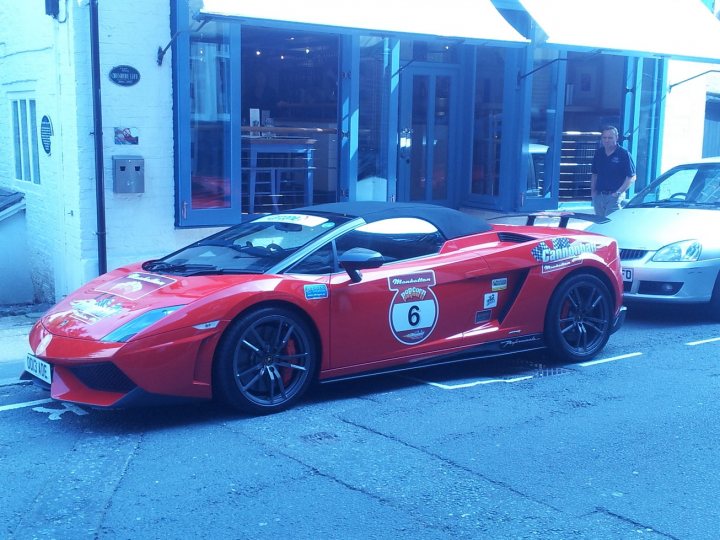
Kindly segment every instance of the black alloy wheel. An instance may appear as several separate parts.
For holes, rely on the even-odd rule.
[[[602,350],[611,334],[613,313],[612,297],[606,285],[600,278],[588,273],[573,274],[561,283],[550,298],[545,319],[545,331],[546,341],[554,360],[566,362],[576,362],[589,360]]]
[[[289,309],[269,307],[252,311],[235,321],[230,327],[217,349],[213,377],[214,388],[220,398],[237,409],[259,413],[272,413],[288,408],[302,396],[310,385],[315,375],[317,363],[316,345],[308,324]]]

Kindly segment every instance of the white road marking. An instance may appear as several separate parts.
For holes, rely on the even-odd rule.
[[[64,408],[60,409],[50,409],[43,407],[34,407],[32,411],[49,414],[48,419],[51,420],[60,420],[62,416],[65,412],[71,412],[79,416],[85,415],[89,414],[87,412],[75,404],[63,402],[59,404]]]
[[[52,402],[53,400],[48,398],[48,399],[39,400],[28,402],[0,406],[0,412],[35,406],[44,404]]]
[[[599,364],[630,358],[640,356],[644,353],[641,352],[628,353],[630,354],[621,355],[609,358],[580,363],[578,365],[583,367],[587,367]]]
[[[685,345],[690,346],[694,346],[702,344],[704,344],[712,342],[720,341],[720,337],[715,337],[717,338],[713,338],[702,340],[691,342],[686,343]]]
[[[532,375],[526,376],[509,379],[490,379],[480,380],[469,383],[450,385],[427,381],[421,379],[410,377],[406,377],[409,379],[438,388],[445,390],[454,390],[474,387],[480,385],[496,383],[512,383],[530,379],[533,379]]]

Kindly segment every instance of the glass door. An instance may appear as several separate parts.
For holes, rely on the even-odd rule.
[[[457,145],[454,140],[457,127],[456,117],[458,76],[456,68],[441,66],[426,67],[410,64],[401,72],[398,151],[398,199],[405,201],[428,202],[446,205],[454,204],[456,187],[452,183],[457,181]]]

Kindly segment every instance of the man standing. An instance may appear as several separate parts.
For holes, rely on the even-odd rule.
[[[635,163],[627,150],[618,145],[618,129],[613,126],[604,126],[602,130],[601,138],[602,146],[597,149],[594,155],[591,172],[591,193],[593,207],[597,215],[605,216],[620,208],[620,203],[624,197],[626,191],[636,178]]]

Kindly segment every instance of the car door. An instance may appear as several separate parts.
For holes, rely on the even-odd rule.
[[[463,345],[463,332],[473,327],[479,299],[468,291],[467,286],[474,270],[483,268],[484,262],[480,258],[469,263],[465,255],[438,255],[444,239],[431,223],[413,218],[397,218],[374,223],[347,234],[336,241],[338,255],[354,247],[361,247],[381,253],[386,261],[380,268],[362,270],[362,280],[354,284],[346,272],[333,274],[330,281],[331,316],[330,321],[330,369],[360,370],[379,369],[396,364],[420,359],[431,354],[449,353]]]

